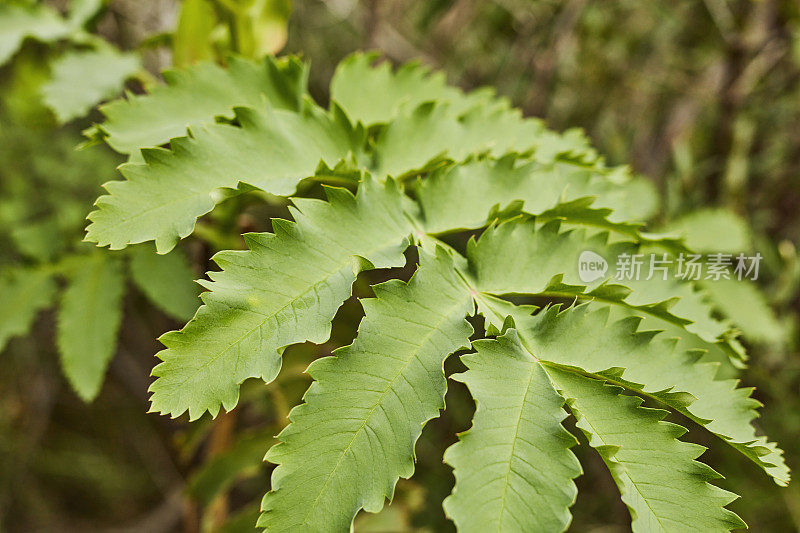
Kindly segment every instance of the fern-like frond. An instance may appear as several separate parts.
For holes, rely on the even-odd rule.
[[[521,347],[512,329],[508,335],[492,340],[474,341],[473,346],[478,353],[460,356],[470,370],[450,377],[466,384],[477,405],[472,428],[459,436],[459,441],[445,452],[445,461],[453,467],[456,483],[453,492],[444,502],[445,512],[455,523],[459,531],[479,533],[493,531],[564,531],[571,520],[569,508],[575,501],[577,490],[572,480],[581,474],[581,467],[570,448],[578,442],[560,423],[568,415],[564,410],[564,400],[555,390],[543,366]]]
[[[698,362],[699,355],[676,350],[673,342],[648,342],[653,334],[635,334],[641,317],[616,322],[617,327],[608,327],[608,307],[602,313],[588,314],[585,306],[576,311],[567,311],[559,321],[555,319],[555,308],[530,318],[530,311],[514,312],[513,319],[525,342],[541,350],[536,357],[582,368],[595,374],[619,367],[624,379],[679,410],[718,435],[760,466],[780,484],[788,483],[789,475],[780,450],[756,435],[751,422],[757,415],[758,402],[750,398],[751,389],[737,389],[734,380],[715,380],[718,365]],[[622,310],[621,315],[649,316],[649,325],[667,323],[683,336],[695,336],[703,348],[727,342],[727,326],[712,317],[710,304],[687,283],[657,279],[624,282],[635,289],[609,283],[614,266],[607,276],[588,284],[582,282],[577,275],[578,257],[583,250],[591,250],[610,259],[623,252],[636,253],[632,243],[620,242],[609,244],[602,233],[587,238],[583,231],[560,231],[559,224],[551,222],[538,228],[533,222],[511,221],[490,228],[477,240],[468,244],[468,255],[478,297],[478,309],[496,329],[502,329],[505,318],[511,314],[506,303],[485,295],[532,295],[575,298],[609,304]],[[555,328],[544,337],[533,336],[542,324]],[[688,406],[685,393],[698,400]]]
[[[305,402],[290,412],[291,423],[279,436],[280,443],[270,450],[266,459],[279,464],[272,476],[272,491],[265,496],[259,525],[269,531],[346,531],[360,508],[376,513],[392,495],[398,477],[410,477],[414,469],[414,445],[425,423],[436,416],[443,407],[446,384],[443,365],[448,354],[468,345],[472,329],[464,318],[473,309],[465,285],[454,273],[450,257],[440,250],[435,258],[421,252],[421,265],[408,284],[394,280],[374,287],[376,298],[362,300],[366,313],[353,345],[337,350],[335,356],[317,360],[307,369],[314,381],[304,397]]]
[[[104,186],[110,193],[97,199],[97,210],[90,213],[86,239],[112,249],[122,248],[129,244],[155,240],[159,253],[167,253],[182,238],[190,234],[198,217],[209,212],[222,197],[214,192],[220,188],[236,189],[241,182],[279,196],[292,194],[301,179],[313,176],[322,161],[332,166],[359,148],[363,140],[340,113],[327,113],[309,102],[300,113],[280,110],[236,108],[237,126],[218,124],[192,129],[192,137],[173,138],[170,149],[143,149],[145,164],[128,163],[120,168],[127,181],[111,181]]]
[[[260,377],[269,383],[280,370],[280,354],[285,346],[303,341],[324,342],[330,334],[330,322],[342,302],[349,297],[357,273],[362,269],[402,266],[412,227],[400,208],[401,194],[393,180],[380,184],[368,179],[360,186],[357,198],[345,189],[326,189],[330,202],[311,199],[295,199],[294,222],[273,219],[274,234],[247,234],[248,251],[230,251],[217,254],[214,259],[224,270],[208,274],[212,280],[203,284],[211,291],[202,295],[204,305],[182,331],[164,334],[160,339],[167,348],[157,355],[163,360],[152,372],[158,378],[151,387],[152,410],[177,416],[188,410],[192,420],[209,410],[215,417],[221,405],[228,411],[238,402],[238,385],[247,378]]]
[[[300,180],[313,176],[321,163],[331,168],[344,159],[381,179],[387,175],[404,176],[440,165],[444,160],[461,162],[482,154],[498,157],[518,152],[538,162],[505,176],[514,165],[514,157],[485,170],[491,163],[471,165],[466,177],[447,174],[439,179],[438,195],[421,195],[422,201],[442,201],[450,189],[481,191],[487,182],[492,185],[482,201],[476,194],[460,205],[461,213],[470,213],[469,225],[484,224],[494,208],[527,201],[531,191],[543,187],[548,191],[539,202],[540,212],[557,207],[568,190],[571,200],[588,196],[609,197],[590,208],[570,206],[571,215],[565,215],[567,206],[546,216],[604,224],[635,234],[638,224],[608,221],[607,205],[635,205],[642,218],[650,214],[651,198],[645,182],[611,177],[582,134],[573,131],[560,135],[546,129],[540,120],[525,118],[503,100],[481,93],[470,97],[451,87],[444,102],[428,102],[412,107],[390,90],[377,103],[393,120],[365,131],[362,125],[353,126],[342,108],[334,103],[327,113],[307,99],[295,104],[292,98],[279,99],[290,91],[280,84],[295,88],[307,73],[298,61],[267,59],[261,69],[244,60],[234,60],[229,71],[205,65],[167,75],[171,85],[154,89],[152,94],[112,103],[103,108],[108,120],[101,126],[108,134],[107,142],[117,149],[142,148],[143,164],[126,164],[120,169],[126,180],[106,183],[109,194],[97,200],[98,209],[91,213],[86,239],[114,249],[154,239],[161,254],[169,250],[176,241],[192,233],[196,218],[210,211],[222,196],[214,192],[221,188],[234,189],[243,184],[280,196],[292,195]],[[447,86],[420,73],[417,67],[407,67],[408,84]],[[463,226],[463,219],[450,217],[432,224],[431,232],[450,232]],[[239,101],[251,107],[235,107],[234,125],[209,123],[217,115],[230,116],[230,107]],[[373,80],[378,86],[398,76],[378,67]],[[365,67],[366,56],[354,56],[352,65],[358,70]],[[187,87],[196,87],[196,104],[186,95]],[[170,140],[170,150],[146,148]],[[238,89],[223,97],[220,93],[236,81]],[[264,90],[283,104],[267,104]],[[143,121],[142,109],[160,116]],[[222,86],[206,90],[212,78]],[[149,137],[145,140],[135,127],[140,125]],[[168,137],[184,134],[188,124],[190,137]],[[556,159],[565,159],[561,166],[552,167]],[[530,200],[525,207],[536,208]]]
[[[641,408],[642,396],[713,431],[784,485],[789,477],[779,448],[754,432],[758,405],[748,390],[718,376],[718,359],[745,360],[731,323],[718,317],[721,305],[695,284],[676,279],[674,272],[617,281],[617,257],[655,250],[689,251],[680,238],[642,232],[643,224],[656,210],[654,187],[622,167],[609,169],[580,132],[553,133],[487,91],[465,94],[416,64],[393,71],[387,64],[374,65],[375,56],[356,54],[341,65],[333,82],[331,110],[320,109],[305,94],[306,67],[295,60],[266,59],[263,65],[233,59],[230,72],[205,65],[167,76],[169,85],[106,107],[105,136],[120,149],[141,150],[144,163],[122,166],[125,181],[110,183],[92,215],[86,239],[114,248],[152,240],[161,254],[193,231],[194,223],[230,191],[255,188],[291,199],[293,221],[272,220],[273,233],[245,235],[248,250],[220,252],[214,259],[223,270],[209,273],[202,306],[183,330],[166,334],[152,389],[152,410],[192,419],[237,405],[240,385],[247,378],[275,379],[285,347],[305,341],[320,343],[329,338],[332,320],[360,271],[404,265],[408,244],[419,246],[421,265],[408,283],[394,280],[375,287],[376,298],[362,300],[366,313],[353,344],[310,364],[312,384],[267,458],[277,464],[258,524],[270,531],[348,530],[359,510],[380,511],[399,478],[413,474],[414,446],[425,423],[441,410],[446,387],[443,363],[450,353],[468,345],[472,329],[464,317],[477,309],[494,339],[475,342],[476,354],[463,357],[469,370],[461,376],[478,404],[474,425],[447,453],[458,483],[444,507],[462,530],[558,531],[568,527],[579,467],[569,448],[575,443],[561,424],[569,411],[606,462],[631,512],[635,531],[717,531],[743,525],[726,507],[734,496],[708,483],[719,476],[697,460],[702,448],[679,441],[685,429],[663,421],[664,411]],[[359,192],[327,188],[328,201],[293,197],[301,180],[312,177],[323,183],[344,180]],[[603,256],[608,268],[589,282],[578,271],[583,251]],[[134,273],[146,294],[147,271],[155,268],[134,252]],[[143,126],[137,108],[164,115]],[[183,134],[188,124],[189,136],[171,139],[169,149],[145,148]],[[554,302],[584,301],[562,313]],[[476,240],[453,235],[464,230],[483,234]],[[544,310],[513,302],[549,304]]]
[[[127,99],[116,101],[100,107],[106,119],[102,124],[89,131],[89,135],[103,140],[120,153],[133,154],[142,148],[159,146],[186,134],[187,128],[211,124],[217,116],[233,118],[233,109],[242,105],[261,110],[267,107],[295,111],[300,110],[306,90],[308,71],[307,65],[294,58],[275,59],[267,56],[261,63],[232,57],[227,69],[208,63],[202,63],[185,70],[170,70],[163,73],[167,85],[153,87],[149,94],[140,96],[128,95]]]

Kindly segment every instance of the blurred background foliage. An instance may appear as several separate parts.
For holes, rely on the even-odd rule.
[[[765,257],[759,282],[764,300],[749,286],[708,286],[720,312],[738,323],[751,356],[751,366],[741,377],[767,406],[758,425],[785,448],[789,466],[800,468],[800,358],[797,334],[800,220],[800,5],[791,0],[535,0],[133,0],[5,1],[0,10],[0,196],[0,348],[13,336],[0,357],[0,531],[252,531],[261,495],[268,489],[270,466],[260,460],[309,383],[303,371],[310,360],[350,341],[362,311],[353,298],[338,313],[331,341],[321,346],[303,345],[286,350],[285,369],[275,385],[245,382],[239,407],[227,415],[194,423],[147,415],[147,388],[160,333],[178,327],[198,302],[187,280],[210,268],[209,257],[223,247],[241,247],[240,232],[269,230],[269,216],[286,216],[285,204],[255,193],[232,198],[205,219],[168,264],[159,264],[145,248],[109,254],[118,275],[120,313],[99,376],[93,378],[99,392],[70,372],[57,319],[77,274],[97,256],[80,242],[85,216],[102,183],[114,178],[121,157],[97,145],[74,151],[83,140],[79,132],[102,118],[93,107],[98,101],[159,83],[160,69],[203,61],[223,62],[230,50],[253,58],[268,53],[297,53],[312,60],[311,93],[323,103],[335,64],[354,49],[378,49],[395,63],[415,59],[445,71],[451,81],[466,89],[490,84],[530,115],[543,117],[551,128],[582,127],[611,164],[627,163],[654,181],[661,193],[662,208],[652,227],[683,232],[698,249],[760,252]],[[440,506],[454,479],[440,458],[456,432],[468,428],[473,405],[462,385],[450,382],[447,414],[427,426],[417,447],[419,465],[413,479],[399,483],[394,503],[378,515],[359,515],[355,531],[450,531]],[[800,491],[796,482],[783,491],[739,457],[719,449],[705,460],[732,474],[720,484],[744,496],[731,506],[756,531],[800,531]],[[598,459],[587,455],[571,531],[625,532],[629,519]],[[31,272],[44,273],[31,294],[19,293],[45,312],[13,317],[6,299]],[[45,26],[25,26],[27,19],[6,17],[14,9],[47,10]],[[359,277],[356,293],[364,297],[378,277]],[[139,279],[169,279],[161,290],[145,290]],[[26,336],[20,322],[33,322]],[[690,435],[703,444],[702,431]]]

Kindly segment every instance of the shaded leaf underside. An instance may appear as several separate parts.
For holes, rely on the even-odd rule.
[[[789,473],[780,451],[762,437],[757,437],[752,423],[761,404],[751,397],[752,388],[737,388],[738,380],[716,379],[719,363],[698,363],[698,353],[676,351],[674,339],[654,338],[655,332],[638,331],[640,317],[631,317],[609,322],[609,310],[607,306],[585,305],[558,313],[558,307],[552,307],[536,315],[515,319],[520,337],[527,348],[539,358],[568,367],[578,368],[597,377],[608,378],[631,391],[644,393],[697,422],[729,443],[761,467],[781,485],[788,483]]]
[[[668,411],[640,407],[642,399],[620,394],[621,389],[564,370],[548,368],[548,373],[555,385],[568,400],[568,408],[576,418],[578,427],[586,434],[590,445],[598,450],[610,471],[631,514],[633,532],[671,531],[704,532],[718,531],[723,532],[746,526],[737,515],[723,507],[735,499],[736,495],[708,483],[722,477],[709,467],[695,460],[705,451],[702,446],[677,440],[687,431],[682,426],[662,421]]]
[[[581,467],[570,449],[578,441],[562,427],[561,422],[567,415],[563,408],[564,400],[555,390],[541,365],[517,346],[513,338],[501,337],[496,341],[478,341],[472,343],[477,352],[460,357],[470,370],[453,378],[466,384],[477,405],[472,428],[459,436],[459,442],[448,449],[443,459],[454,468],[456,484],[452,494],[444,501],[444,510],[462,532],[503,531],[563,531],[572,519],[568,510],[575,500],[578,491],[572,480],[581,474]]]
[[[619,394],[622,390],[536,358],[519,341],[512,329],[499,339],[475,342],[476,354],[462,356],[470,371],[457,377],[466,383],[479,406],[472,426],[446,453],[445,460],[455,468],[456,487],[445,503],[445,509],[461,531],[562,531],[570,521],[569,507],[574,501],[576,492],[572,479],[580,474],[580,467],[569,449],[576,441],[559,423],[565,417],[564,400],[593,447],[599,450],[633,516],[633,531],[724,531],[744,525],[736,515],[724,508],[736,496],[707,483],[721,477],[705,465],[694,460],[702,453],[703,447],[678,441],[686,429],[661,421],[667,411],[640,408],[641,399]]]

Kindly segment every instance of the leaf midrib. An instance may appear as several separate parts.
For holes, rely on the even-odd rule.
[[[397,380],[405,371],[412,362],[419,359],[419,354],[427,342],[435,333],[440,331],[440,326],[448,320],[452,318],[453,313],[452,309],[460,309],[463,305],[462,301],[458,300],[447,313],[443,314],[441,319],[436,323],[436,327],[431,328],[417,347],[395,376],[389,383],[363,421],[360,427],[353,432],[353,437],[339,456],[336,463],[320,489],[317,495],[313,501],[309,506],[303,518],[302,524],[309,525],[308,518],[311,512],[315,507],[329,483],[334,476],[343,459],[347,454],[355,441],[370,420],[374,412],[382,403],[383,399]],[[445,355],[442,360],[444,361]]]
[[[649,510],[652,515],[663,531],[667,531],[659,516],[653,509],[648,500],[641,491],[636,483],[629,474],[625,464],[614,457],[609,456],[608,461],[612,461],[622,467],[624,477],[629,481],[631,486],[635,489]],[[572,407],[568,402],[567,405],[570,411],[576,411],[581,414],[581,418],[591,429],[593,435],[601,442],[603,446],[610,446],[621,447],[616,445],[609,445],[595,428],[587,416],[578,408]],[[614,475],[609,467],[609,472],[613,479]],[[596,445],[591,447],[597,449]],[[553,380],[556,384],[558,380]]]
[[[296,295],[292,298],[284,305],[271,314],[264,313],[260,313],[256,310],[248,309],[249,311],[266,317],[254,327],[253,327],[216,354],[208,359],[204,364],[196,368],[196,370],[176,387],[172,389],[178,391],[187,383],[208,367],[216,362],[233,348],[262,327],[270,320],[288,308],[307,294],[317,289],[317,287],[327,282],[335,275],[341,272],[347,268],[351,259],[356,255],[360,256],[363,254],[348,254],[345,260],[342,261],[338,269],[334,270],[326,271],[323,278],[312,285],[306,290]],[[381,245],[365,253],[364,256],[370,256],[384,249],[392,244],[382,243]],[[238,356],[237,358],[237,368],[238,366]]]
[[[524,409],[531,391],[531,384],[539,362],[534,355],[534,362],[530,367],[530,371],[527,386],[519,410],[515,427],[515,431],[509,458],[503,486],[503,493],[501,497],[501,505],[498,518],[498,531],[503,531],[503,521],[505,516],[506,504],[506,497],[508,489],[510,475],[512,470],[511,465],[515,455],[515,450]]]

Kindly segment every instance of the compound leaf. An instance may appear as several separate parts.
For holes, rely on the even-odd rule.
[[[468,385],[478,405],[473,427],[446,454],[456,471],[457,487],[444,505],[461,529],[558,530],[568,527],[579,467],[569,449],[575,442],[562,427],[565,403],[608,466],[631,512],[635,531],[716,531],[744,525],[726,506],[734,496],[708,483],[719,476],[697,460],[702,448],[678,440],[685,429],[663,421],[664,411],[642,408],[640,396],[656,401],[712,431],[785,485],[790,477],[778,446],[757,435],[752,423],[759,407],[749,390],[721,377],[711,359],[745,358],[729,321],[718,318],[708,294],[670,272],[616,277],[620,257],[651,250],[689,251],[680,239],[640,231],[657,207],[653,186],[622,168],[608,168],[579,130],[555,134],[486,91],[464,94],[421,66],[372,66],[376,56],[356,54],[340,65],[332,85],[332,107],[326,112],[305,96],[306,67],[295,60],[233,61],[228,72],[206,65],[167,75],[168,86],[104,107],[108,121],[95,131],[122,152],[171,141],[169,149],[142,149],[143,164],[122,166],[125,181],[110,183],[92,215],[86,238],[111,249],[154,239],[158,253],[165,253],[230,191],[255,189],[291,197],[303,179],[344,180],[359,193],[327,188],[328,201],[293,198],[292,221],[273,220],[273,233],[246,235],[247,251],[225,251],[214,257],[222,271],[209,273],[202,307],[182,331],[165,334],[152,388],[152,410],[192,419],[237,405],[240,385],[247,378],[275,379],[285,346],[306,341],[321,343],[330,336],[331,321],[361,270],[402,266],[409,242],[419,243],[421,266],[408,283],[396,279],[375,287],[376,298],[363,300],[366,313],[353,344],[311,364],[308,371],[314,380],[267,459],[277,464],[258,524],[268,530],[348,530],[360,509],[377,513],[392,496],[397,479],[413,474],[414,447],[424,425],[445,405],[444,359],[469,343],[471,328],[464,318],[476,306],[496,340],[475,342],[478,353],[463,358],[470,370],[458,377]],[[588,300],[566,312],[510,302]],[[438,239],[447,233],[487,229],[467,244],[464,258],[459,238]],[[149,257],[133,258],[134,274],[144,286]],[[585,277],[579,267],[585,252],[601,272]],[[668,331],[666,335],[641,330],[643,324]]]

